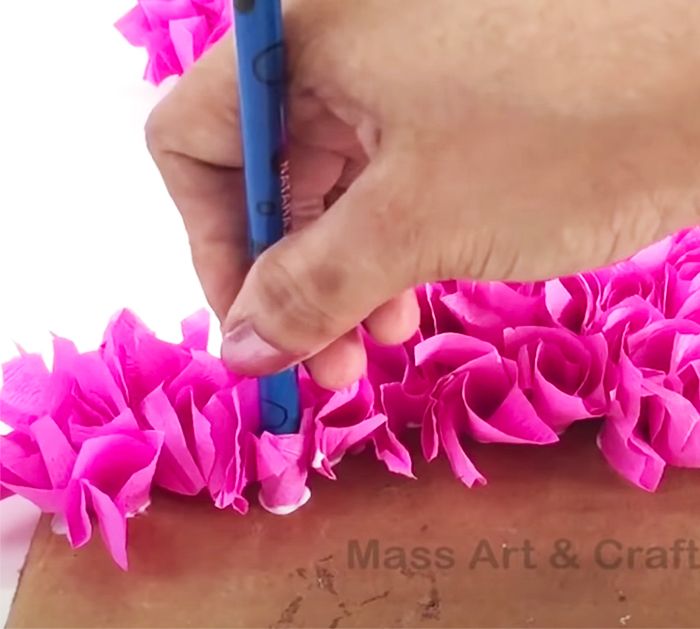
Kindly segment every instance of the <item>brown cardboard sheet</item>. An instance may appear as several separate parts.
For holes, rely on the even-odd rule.
[[[111,561],[98,536],[87,548],[72,552],[65,539],[52,534],[45,518],[36,533],[8,624],[12,627],[671,627],[700,627],[700,471],[671,470],[657,495],[650,495],[623,482],[608,468],[595,447],[595,426],[578,426],[557,446],[540,447],[469,445],[471,455],[490,481],[487,487],[468,490],[455,481],[444,461],[417,465],[417,482],[391,476],[369,455],[349,458],[337,467],[339,481],[313,480],[311,503],[289,517],[276,517],[254,506],[246,517],[217,510],[203,501],[158,494],[148,514],[129,522],[130,572],[122,573]]]

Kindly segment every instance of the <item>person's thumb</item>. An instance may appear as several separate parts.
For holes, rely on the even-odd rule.
[[[261,255],[253,265],[222,327],[223,336],[222,358],[231,370],[242,375],[259,376],[276,372],[312,356],[363,321],[373,310],[406,287],[398,256],[389,203],[382,199],[381,187],[366,171],[343,196],[320,218],[300,231],[289,235]]]

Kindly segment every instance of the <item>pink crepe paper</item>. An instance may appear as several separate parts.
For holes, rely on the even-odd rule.
[[[0,482],[8,495],[16,494],[30,500],[46,513],[60,513],[65,499],[65,491],[72,472],[77,454],[55,421],[50,416],[44,416],[35,419],[25,432],[17,430],[1,438]]]
[[[127,570],[126,541],[126,518],[142,511],[148,506],[151,483],[162,442],[162,435],[154,431],[139,431],[99,436],[88,440],[83,445],[74,464],[71,478],[66,488],[64,509],[69,541],[75,549],[89,542],[92,532],[92,518],[96,519],[102,538],[117,564]]]
[[[209,461],[205,470],[210,469],[208,476],[208,490],[218,509],[231,506],[240,513],[246,513],[248,509],[248,500],[242,495],[250,477],[250,470],[254,463],[252,440],[258,424],[257,384],[250,380],[242,380],[231,390],[227,389],[213,396],[202,411],[200,434],[205,434],[205,438],[196,443],[205,445],[204,451],[199,451],[200,462],[203,458]],[[207,419],[209,423],[208,430],[206,423]]]
[[[311,460],[310,414],[307,410],[304,415],[300,432],[296,434],[275,435],[265,432],[259,437],[253,437],[253,450],[255,454],[255,475],[260,484],[258,496],[261,506],[270,512],[281,515],[289,514],[306,503],[310,497],[310,491],[307,485],[307,481]]]
[[[232,23],[233,15],[232,2],[228,0],[138,0],[138,5],[116,22],[116,27],[131,45],[146,48],[149,58],[143,78],[157,85],[170,76],[183,74],[190,66],[228,31]]]
[[[599,315],[599,300],[602,287],[600,278],[591,273],[587,273],[546,281],[544,288],[544,293],[546,307],[552,318],[557,324],[578,334],[584,334],[590,330],[594,322]]]
[[[606,341],[602,334],[594,334],[587,336],[578,336],[569,330],[553,328],[549,329],[527,326],[505,330],[505,354],[517,362],[520,380],[520,386],[527,396],[538,416],[557,433],[561,433],[575,421],[602,416],[607,411],[608,403],[603,381],[608,349]]]
[[[445,295],[441,300],[462,326],[460,331],[489,341],[499,348],[503,346],[503,329],[511,327],[528,325],[537,326],[550,325],[552,315],[547,311],[543,284],[531,285],[517,285],[498,282],[484,283],[458,282],[455,291]]]
[[[557,442],[557,435],[537,413],[518,383],[518,369],[515,362],[500,355],[496,348],[488,342],[464,335],[444,333],[421,342],[416,349],[417,364],[434,375],[436,383],[430,395],[431,399],[423,426],[422,441],[425,455],[430,461],[437,455],[439,443],[443,447],[454,472],[465,485],[483,484],[487,481],[477,470],[460,444],[459,435],[466,434],[476,441],[487,443],[547,444]]]
[[[256,489],[259,503],[273,513],[288,514],[310,500],[309,479],[314,473],[335,479],[339,460],[369,448],[390,472],[413,477],[411,456],[405,440],[410,430],[419,429],[423,456],[430,461],[443,452],[458,479],[470,487],[487,481],[468,456],[470,442],[551,445],[575,421],[599,421],[598,446],[611,467],[629,482],[649,492],[658,489],[667,466],[700,468],[700,228],[679,232],[614,267],[534,284],[446,282],[419,287],[417,294],[421,312],[420,331],[398,348],[379,345],[363,332],[369,362],[366,376],[343,392],[322,390],[300,369],[303,421],[298,435],[273,435],[260,430],[256,381],[231,375],[218,358],[207,353],[209,318],[203,310],[183,321],[181,342],[162,341],[130,311],[119,312],[109,324],[99,349],[81,354],[71,342],[56,336],[52,369],[37,355],[24,352],[3,366],[4,385],[0,393],[0,417],[13,431],[0,439],[0,499],[17,493],[53,515],[74,547],[89,541],[95,524],[117,564],[126,569],[127,520],[148,507],[152,486],[185,496],[206,494],[216,507],[245,514]]]
[[[368,378],[374,389],[375,410],[387,416],[387,425],[392,435],[400,435],[408,428],[421,427],[428,401],[428,393],[431,387],[429,380],[415,364],[414,357],[415,347],[422,339],[422,335],[418,332],[414,337],[401,346],[392,347],[382,346],[373,341],[369,335],[365,334],[364,338],[368,359]],[[393,437],[387,433],[387,438],[393,441]],[[375,435],[375,440],[382,431]],[[402,453],[401,458],[406,458]]]
[[[0,415],[5,423],[16,429],[28,426],[36,418],[53,410],[53,404],[51,398],[51,375],[40,355],[24,354],[4,364],[2,369],[4,385],[3,395],[0,399]]]
[[[363,378],[351,387],[330,397],[313,416],[314,434],[314,454],[311,466],[322,474],[332,479],[336,478],[332,468],[340,462],[346,453],[361,450],[366,443],[371,442],[374,446],[377,457],[382,460],[390,471],[412,477],[410,454],[398,439],[390,426],[387,415],[375,411],[375,394],[369,379]]]
[[[660,454],[656,452],[645,436],[646,428],[641,419],[642,374],[623,352],[614,375],[611,394],[612,400],[611,405],[598,437],[598,445],[609,464],[627,480],[648,491],[655,491],[660,483],[667,463]]]

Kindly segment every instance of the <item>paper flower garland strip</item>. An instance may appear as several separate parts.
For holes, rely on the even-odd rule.
[[[599,447],[610,465],[631,483],[651,492],[657,488],[667,466],[700,468],[700,227],[674,235],[609,269],[535,284],[452,282],[424,286],[417,291],[422,311],[421,331],[401,347],[382,347],[365,338],[369,360],[367,376],[345,391],[331,392],[319,388],[301,371],[303,419],[299,434],[278,436],[259,431],[257,382],[229,374],[219,359],[206,352],[209,318],[203,311],[182,322],[183,338],[177,345],[160,340],[128,310],[111,320],[99,350],[80,354],[70,341],[55,337],[53,367],[49,371],[40,356],[24,353],[3,366],[4,385],[0,393],[0,418],[14,430],[0,439],[0,498],[19,494],[54,516],[54,524],[76,548],[90,540],[95,523],[115,562],[126,569],[126,519],[146,509],[153,486],[185,496],[208,494],[216,507],[247,513],[251,489],[257,488],[258,502],[272,513],[288,514],[309,500],[308,476],[316,473],[335,480],[339,460],[369,447],[389,471],[413,478],[411,457],[403,441],[408,430],[420,430],[423,457],[432,460],[443,452],[457,478],[469,487],[487,482],[469,456],[469,443],[552,444],[573,422],[600,420]]]
[[[232,23],[233,15],[233,5],[231,0],[139,0],[138,5],[118,21],[115,25],[129,43],[137,47],[145,48],[149,57],[144,78],[157,85],[170,76],[183,74],[193,63],[228,31]]]

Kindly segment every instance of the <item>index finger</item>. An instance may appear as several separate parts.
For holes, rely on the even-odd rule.
[[[201,58],[180,80],[173,89],[153,111],[145,128],[148,146],[168,190],[182,217],[189,239],[194,265],[207,299],[218,318],[222,320],[239,290],[248,268],[247,243],[247,228],[239,119],[235,50],[232,38],[225,37]]]

